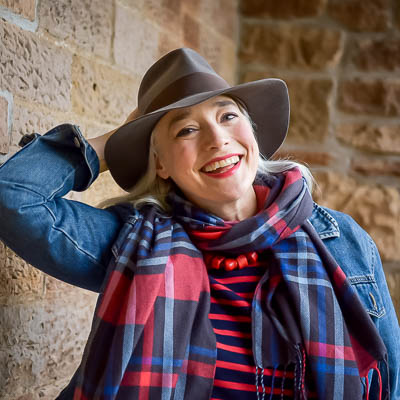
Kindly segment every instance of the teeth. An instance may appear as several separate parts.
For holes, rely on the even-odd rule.
[[[219,168],[225,167],[235,163],[239,162],[240,159],[239,156],[233,156],[226,159],[214,162],[214,163],[207,165],[204,169],[205,172],[211,172]]]

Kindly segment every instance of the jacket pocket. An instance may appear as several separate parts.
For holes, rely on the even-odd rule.
[[[379,291],[373,275],[365,275],[361,276],[357,276],[347,277],[352,286],[358,294],[360,299],[366,310],[368,314],[375,317],[380,318],[385,315],[385,310],[382,298]]]

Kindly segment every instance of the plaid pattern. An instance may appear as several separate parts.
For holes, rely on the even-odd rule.
[[[307,220],[312,210],[312,201],[299,171],[292,170],[277,178],[259,179],[255,185],[270,188],[264,211],[229,228],[221,218],[206,214],[174,193],[169,197],[173,207],[173,219],[162,215],[153,207],[147,207],[138,213],[135,225],[126,224],[121,234],[124,239],[118,257],[110,266],[104,292],[99,298],[90,335],[79,372],[74,399],[209,399],[212,389],[216,358],[215,336],[208,318],[210,295],[209,282],[201,251],[212,251],[239,254],[254,250],[270,252],[271,266],[255,292],[252,317],[253,352],[257,369],[294,364],[296,381],[295,398],[307,398],[308,386],[306,370],[313,376],[319,399],[362,399],[363,389],[360,377],[365,377],[371,368],[376,369],[378,360],[385,360],[385,348],[375,328],[343,274]],[[194,230],[213,234],[213,241],[187,235]]]

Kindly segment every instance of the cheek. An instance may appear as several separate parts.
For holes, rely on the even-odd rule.
[[[236,140],[241,143],[251,151],[253,151],[258,155],[259,150],[257,142],[252,129],[249,122],[247,121],[242,121],[237,128],[238,128],[236,132]]]
[[[171,146],[169,150],[166,154],[166,164],[172,175],[184,175],[191,171],[195,164],[196,160],[196,156],[197,152],[189,145],[179,146]]]

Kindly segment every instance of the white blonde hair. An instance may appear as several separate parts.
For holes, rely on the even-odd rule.
[[[104,208],[118,203],[127,202],[132,203],[135,208],[139,208],[147,204],[155,205],[167,212],[171,209],[166,201],[166,197],[173,187],[173,182],[169,179],[165,180],[157,175],[156,168],[156,150],[154,128],[150,140],[150,147],[148,157],[149,162],[146,172],[133,187],[127,195],[116,197],[104,201],[97,206]],[[310,192],[312,192],[314,181],[312,174],[307,166],[289,159],[271,160],[267,160],[260,152],[257,172],[266,175],[277,175],[294,168],[298,168],[305,180]],[[254,133],[256,137],[256,125],[251,119],[244,105],[239,99],[229,96],[227,96],[232,98],[238,106],[243,115],[250,121]]]

